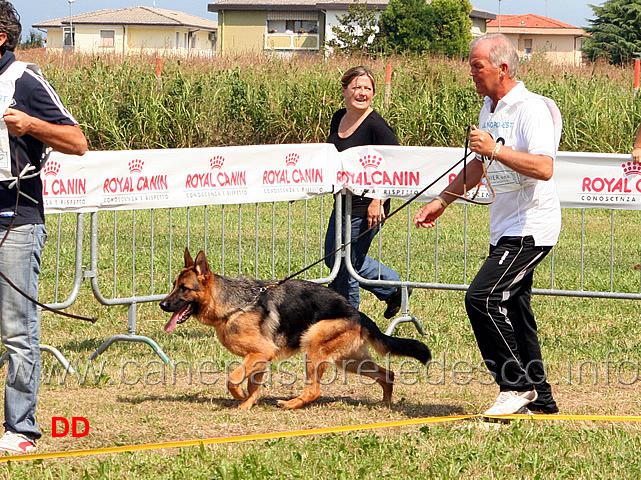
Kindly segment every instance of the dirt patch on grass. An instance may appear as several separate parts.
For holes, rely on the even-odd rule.
[[[259,403],[249,412],[238,410],[238,402],[230,397],[222,383],[214,385],[195,385],[185,377],[177,377],[174,385],[113,385],[90,388],[69,386],[42,387],[38,416],[44,435],[39,444],[39,452],[49,452],[201,439],[394,421],[409,419],[479,413],[492,403],[497,393],[496,386],[473,383],[466,385],[424,385],[397,385],[392,404],[381,403],[381,391],[378,386],[364,385],[352,375],[346,384],[324,385],[319,400],[299,410],[288,411],[278,408],[277,400],[291,398],[299,393],[299,385],[265,387]],[[639,411],[639,399],[633,387],[617,385],[608,387],[556,386],[554,392],[563,414],[634,415]],[[67,437],[52,438],[52,417],[86,417],[91,428],[86,436],[78,438]]]

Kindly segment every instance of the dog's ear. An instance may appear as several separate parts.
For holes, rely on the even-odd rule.
[[[191,256],[188,248],[186,248],[184,254],[184,256],[185,268],[189,268],[193,266],[194,266],[194,261]]]
[[[198,254],[196,258],[195,265],[197,274],[202,276],[206,275],[210,273],[210,269],[204,251],[201,250]]]

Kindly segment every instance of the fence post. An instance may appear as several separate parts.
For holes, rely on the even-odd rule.
[[[156,57],[156,68],[155,72],[157,84],[159,87],[160,85],[162,73],[162,58],[160,57]]]
[[[384,99],[384,103],[386,110],[389,106],[389,104],[391,92],[391,84],[392,68],[390,64],[389,63],[386,67],[385,93]]]
[[[635,67],[634,74],[634,93],[635,97],[637,96],[639,89],[640,80],[641,66],[641,60],[637,58],[634,62]]]

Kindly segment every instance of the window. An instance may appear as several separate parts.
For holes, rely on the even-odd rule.
[[[100,47],[105,48],[115,48],[115,30],[100,30]]]
[[[75,28],[71,27],[64,27],[63,30],[63,46],[66,48],[70,48],[74,46],[75,44]]]
[[[318,33],[318,24],[316,21],[298,20],[288,20],[285,22],[286,32],[301,33]]]
[[[279,10],[277,11],[268,11],[265,27],[264,44],[265,50],[276,51],[318,51],[320,42],[319,33],[319,11],[291,11]]]
[[[181,35],[180,32],[176,32],[175,41],[175,48],[180,48],[180,39]]]
[[[286,21],[284,20],[268,20],[267,25],[268,33],[284,33],[286,29],[285,24],[286,26]]]
[[[532,52],[532,39],[524,39],[524,54],[529,56]]]
[[[294,20],[268,20],[267,27],[268,33],[318,33],[318,21]]]

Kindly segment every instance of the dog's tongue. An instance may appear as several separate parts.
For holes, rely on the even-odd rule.
[[[164,329],[167,334],[174,330],[179,323],[183,323],[191,315],[192,309],[191,305],[187,305],[177,312],[175,312],[165,326]]]
[[[164,329],[166,333],[170,333],[177,325],[177,317],[179,312],[175,312],[165,326]]]

